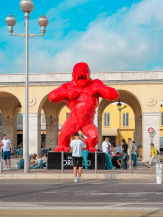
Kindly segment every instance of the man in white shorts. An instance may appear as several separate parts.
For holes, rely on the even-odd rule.
[[[10,152],[12,152],[12,145],[10,140],[8,139],[6,134],[3,134],[3,138],[2,143],[5,145],[1,147],[3,148],[3,158],[5,162],[5,168],[2,170],[11,170],[11,163],[10,156]]]
[[[70,144],[71,150],[72,152],[73,166],[74,177],[75,176],[74,182],[78,182],[83,180],[81,180],[82,166],[82,161],[83,155],[82,151],[84,150],[85,146],[82,140],[79,139],[79,133],[76,133],[74,134],[75,140],[72,140]],[[77,175],[77,163],[79,168],[78,174],[78,178]]]

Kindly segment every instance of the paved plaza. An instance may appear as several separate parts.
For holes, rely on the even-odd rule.
[[[112,179],[141,179],[156,179],[156,167],[154,163],[149,170],[148,168],[147,168],[145,163],[141,161],[138,161],[138,165],[139,166],[135,167],[131,172],[130,169],[126,170],[121,169],[109,170],[97,170],[97,173],[95,173],[95,170],[83,170],[82,176],[83,180],[101,179],[102,180],[107,179],[111,180]],[[16,158],[11,158],[12,163],[11,164],[11,171],[3,171],[0,175],[0,179],[53,179],[72,179],[72,181],[74,177],[73,174],[73,170],[69,169],[65,170],[63,174],[61,170],[47,169],[32,169],[31,168],[30,173],[24,174],[24,170],[22,169],[17,170],[15,166],[18,159]],[[161,156],[161,164],[162,162],[162,154]],[[4,166],[4,161],[3,164]]]
[[[0,199],[0,215],[3,216],[74,216],[127,216],[139,216],[143,217],[158,216],[163,217],[163,190],[162,185],[155,184],[155,180],[151,179],[151,180],[110,180],[86,180],[79,183],[75,183],[70,180],[0,180],[0,190],[1,194]]]

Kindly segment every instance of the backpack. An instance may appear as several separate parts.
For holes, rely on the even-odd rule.
[[[157,149],[156,152],[157,150],[157,155],[161,154],[160,153]]]

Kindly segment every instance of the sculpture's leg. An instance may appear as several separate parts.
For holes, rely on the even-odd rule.
[[[99,135],[98,130],[94,124],[90,124],[86,126],[81,129],[82,133],[86,136],[87,136],[88,145],[89,149],[89,152],[94,152],[98,150],[94,147],[98,144],[99,139]]]
[[[69,118],[68,118],[66,122],[64,124],[58,138],[58,147],[54,149],[54,151],[59,152],[63,151],[65,152],[69,152],[69,148],[70,144],[71,136],[75,133],[79,131],[79,127],[76,122],[77,121]]]

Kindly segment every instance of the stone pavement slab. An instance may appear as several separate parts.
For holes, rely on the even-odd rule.
[[[133,169],[131,174],[129,169],[127,170],[118,169],[112,170],[98,170],[96,174],[94,170],[83,170],[82,174],[82,178],[83,180],[96,179],[103,179],[101,180],[108,179],[155,179],[156,177],[156,167],[154,164],[149,170],[145,165],[145,163],[141,162],[138,162],[138,166]],[[11,171],[3,171],[0,175],[0,179],[51,179],[63,179],[61,180],[68,179],[72,179],[74,178],[73,174],[73,170],[64,170],[64,173],[62,174],[61,170],[45,169],[34,169],[29,171],[31,172],[25,174],[23,169],[17,170],[19,169],[16,169],[15,165],[18,159],[13,157],[12,162]],[[3,164],[4,166],[4,161]]]

